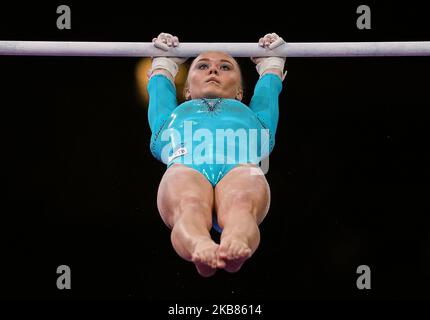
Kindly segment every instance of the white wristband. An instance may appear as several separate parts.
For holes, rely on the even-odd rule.
[[[157,58],[153,58],[152,63],[151,72],[157,69],[162,69],[166,70],[171,74],[173,78],[175,78],[178,72],[179,68],[177,64],[171,59],[164,57],[155,57]]]
[[[280,57],[267,57],[269,58],[264,58],[261,62],[256,65],[257,72],[259,73],[260,77],[269,69],[277,69],[281,71],[282,76],[282,80],[284,80],[287,73],[287,71],[284,72],[285,59]]]

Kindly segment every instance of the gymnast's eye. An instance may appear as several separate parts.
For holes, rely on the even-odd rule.
[[[208,68],[208,64],[204,63],[202,63],[198,65],[197,68],[201,70]]]
[[[227,64],[223,64],[221,67],[222,70],[227,71],[231,70],[231,66]]]

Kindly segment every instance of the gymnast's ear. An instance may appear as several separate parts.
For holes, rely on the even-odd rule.
[[[191,100],[191,93],[188,86],[185,86],[183,92],[183,94],[186,100]]]
[[[237,91],[235,98],[236,100],[241,101],[242,101],[243,97],[243,90],[240,88],[238,88]]]
[[[184,98],[188,101],[189,100],[191,100],[191,94],[189,86],[188,76],[185,82],[183,90],[183,94]]]

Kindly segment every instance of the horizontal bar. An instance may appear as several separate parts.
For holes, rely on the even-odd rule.
[[[367,57],[390,56],[430,56],[430,41],[400,42],[334,42],[312,43],[287,43],[273,50],[260,48],[257,43],[182,43],[177,47],[171,49],[167,52],[154,47],[151,42],[140,43],[136,42],[68,42],[60,41],[56,42],[46,41],[0,41],[0,55],[25,56],[91,56],[114,57],[140,57],[161,56],[194,57],[205,51],[223,51],[235,57],[279,56],[286,57]]]

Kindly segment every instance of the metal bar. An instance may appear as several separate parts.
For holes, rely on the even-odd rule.
[[[280,56],[285,57],[367,57],[390,56],[430,56],[430,41],[398,42],[335,42],[313,43],[287,43],[273,50],[260,48],[257,43],[182,43],[177,47],[166,52],[157,48],[150,42],[141,43],[135,42],[69,42],[59,41],[55,42],[47,41],[0,41],[0,55],[23,56],[90,56],[113,57],[142,57],[161,56],[194,57],[205,51],[222,51],[236,57]]]

